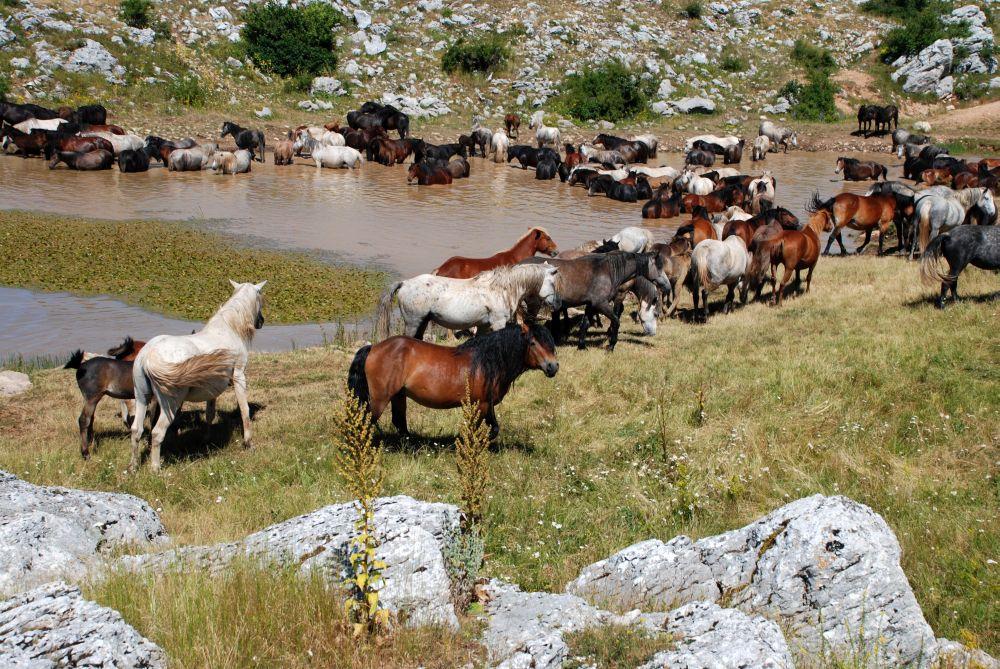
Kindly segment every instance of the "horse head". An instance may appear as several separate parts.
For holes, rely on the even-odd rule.
[[[530,325],[523,323],[519,325],[521,334],[526,345],[524,362],[525,368],[541,370],[549,378],[555,376],[559,368],[554,340],[550,332],[544,326]]]
[[[557,311],[561,306],[562,300],[558,294],[556,286],[556,278],[558,274],[558,268],[550,265],[546,262],[541,266],[545,269],[538,295],[540,299],[552,309]]]

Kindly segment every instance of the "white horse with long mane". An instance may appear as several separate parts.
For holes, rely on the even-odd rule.
[[[433,322],[450,330],[462,330],[474,327],[488,327],[492,330],[498,330],[515,321],[519,306],[527,297],[536,297],[554,309],[559,309],[560,302],[555,286],[556,268],[547,264],[505,266],[484,272],[470,279],[456,279],[426,274],[395,283],[387,289],[380,299],[375,326],[376,337],[380,340],[388,337],[393,298],[397,297],[407,336],[422,338],[428,322]]]
[[[708,294],[720,286],[727,286],[728,290],[723,312],[728,313],[732,308],[737,287],[743,280],[750,263],[750,259],[745,242],[740,236],[734,234],[722,241],[706,239],[698,243],[692,252],[691,259],[690,286],[696,317],[699,310],[699,296],[703,301],[703,319],[708,320]]]
[[[230,282],[234,289],[233,295],[218,310],[198,333],[183,336],[159,335],[148,341],[136,357],[133,368],[136,414],[132,426],[132,451],[130,468],[134,471],[138,468],[140,451],[139,444],[144,428],[145,415],[150,399],[155,396],[161,412],[151,433],[150,468],[155,471],[160,469],[160,448],[167,431],[185,401],[206,401],[206,423],[210,425],[214,418],[216,398],[232,384],[242,417],[244,447],[250,448],[252,437],[245,372],[250,347],[255,331],[263,326],[261,291],[267,281],[257,284]]]
[[[971,209],[978,208],[990,223],[997,217],[997,206],[992,192],[988,188],[976,187],[955,191],[945,186],[936,186],[917,192],[914,203],[913,226],[914,233],[911,254],[918,250],[923,253],[932,238],[964,223]]]
[[[547,144],[551,144],[558,149],[560,141],[561,133],[557,127],[553,127],[545,126],[543,122],[544,114],[544,110],[538,110],[530,117],[529,129],[536,129],[536,140],[538,148],[541,148]]]

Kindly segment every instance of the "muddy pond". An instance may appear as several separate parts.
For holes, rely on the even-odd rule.
[[[254,164],[250,175],[226,176],[205,172],[171,173],[157,166],[146,173],[49,171],[45,161],[0,154],[0,207],[105,219],[190,220],[235,238],[276,248],[317,250],[352,263],[378,266],[405,277],[431,270],[451,255],[483,256],[507,247],[530,226],[545,226],[561,248],[570,248],[590,239],[607,238],[626,225],[650,225],[658,238],[667,239],[687,217],[643,222],[640,204],[624,204],[554,181],[536,181],[532,171],[472,158],[472,176],[448,186],[422,187],[406,185],[404,168],[366,164],[359,171],[318,169],[304,159],[289,167]],[[196,324],[166,318],[112,299],[0,288],[0,355],[61,353],[76,347],[99,351],[125,332],[143,338],[164,332],[189,332]],[[844,183],[833,171],[837,154],[795,152],[771,155],[756,167],[747,160],[739,167],[752,174],[769,168],[777,180],[777,203],[804,219],[804,206],[814,190],[826,197],[843,191],[864,192],[870,183]],[[336,335],[335,324],[265,327],[254,345],[259,350],[277,350],[317,344]],[[887,153],[854,156],[887,164],[892,179],[900,174],[899,160]],[[681,154],[662,154],[649,164],[681,166]]]

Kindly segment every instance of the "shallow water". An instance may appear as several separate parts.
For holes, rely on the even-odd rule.
[[[420,187],[405,184],[405,167],[367,164],[359,170],[318,170],[304,159],[289,167],[254,164],[251,175],[223,176],[207,172],[171,173],[158,166],[145,173],[50,171],[43,160],[0,155],[0,208],[31,210],[106,219],[200,220],[211,229],[279,248],[316,249],[361,264],[375,264],[405,276],[430,271],[451,255],[484,256],[511,245],[529,226],[544,225],[563,250],[589,240],[609,237],[626,225],[648,225],[659,230],[657,238],[668,239],[672,230],[690,217],[643,222],[640,204],[624,204],[554,181],[536,181],[533,172],[472,158],[472,176],[448,186]],[[0,354],[61,352],[78,347],[102,351],[126,333],[143,338],[162,332],[189,332],[193,324],[165,318],[111,299],[0,290]],[[804,218],[804,206],[814,190],[826,197],[843,191],[864,192],[869,182],[843,183],[833,171],[837,154],[796,152],[771,155],[756,167],[747,160],[740,167],[745,171],[771,170],[777,180],[777,203]],[[318,343],[335,332],[332,327],[310,326],[265,327],[254,347],[276,349]],[[887,153],[865,156],[891,166],[890,179],[899,173],[898,161]],[[662,154],[650,164],[681,166],[681,154]]]

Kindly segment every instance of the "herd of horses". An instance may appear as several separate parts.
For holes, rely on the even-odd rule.
[[[844,227],[864,233],[863,252],[877,231],[880,256],[889,228],[895,226],[899,254],[920,255],[920,275],[927,281],[941,281],[940,307],[949,293],[957,300],[957,275],[968,265],[1000,269],[1000,228],[994,225],[1000,160],[965,161],[932,144],[929,138],[893,128],[893,147],[913,185],[890,180],[885,165],[841,156],[834,169],[847,180],[875,180],[865,195],[844,192],[829,198],[811,197],[804,222],[777,202],[778,182],[768,169],[751,175],[739,171],[747,147],[753,164],[797,145],[796,131],[763,121],[753,141],[734,136],[699,135],[686,141],[683,166],[652,165],[659,148],[656,136],[599,134],[585,144],[562,143],[559,128],[546,126],[540,110],[528,120],[535,144],[512,144],[523,122],[518,114],[506,114],[503,128],[495,133],[477,122],[453,143],[433,144],[410,136],[409,119],[393,107],[370,102],[347,114],[348,125],[299,126],[272,147],[275,165],[290,165],[297,156],[308,156],[320,167],[356,167],[366,162],[390,166],[407,163],[407,183],[436,186],[469,176],[473,157],[533,169],[537,180],[554,180],[623,202],[641,202],[642,219],[686,217],[670,238],[657,241],[646,227],[627,227],[611,237],[562,251],[544,228],[532,228],[507,249],[488,257],[452,257],[428,273],[391,284],[379,300],[372,343],[358,350],[348,372],[348,387],[368,408],[374,421],[389,407],[396,430],[405,435],[407,398],[434,409],[457,407],[467,395],[476,403],[495,437],[499,430],[494,409],[522,373],[536,369],[551,377],[558,373],[557,346],[577,327],[576,346],[586,348],[590,330],[607,320],[607,350],[616,349],[626,300],[635,299],[633,318],[650,337],[664,318],[685,315],[689,321],[707,321],[711,292],[726,289],[722,313],[762,297],[768,285],[772,304],[782,305],[793,282],[808,292],[818,260],[837,243],[845,255]],[[146,412],[152,416],[151,467],[159,468],[161,446],[184,401],[206,401],[206,422],[212,421],[216,396],[233,386],[242,415],[245,446],[252,444],[245,368],[254,332],[263,325],[261,283],[233,284],[233,294],[200,331],[186,336],[161,335],[143,343],[129,340],[106,355],[87,358],[80,350],[69,360],[85,400],[79,423],[82,456],[88,457],[93,443],[93,413],[102,396],[135,401],[135,414],[122,410],[132,433],[132,468],[138,466]],[[81,169],[104,169],[116,161],[122,171],[138,171],[154,159],[174,170],[214,169],[228,173],[245,172],[265,155],[264,133],[226,122],[221,135],[232,137],[238,150],[229,152],[191,140],[141,139],[109,124],[102,106],[49,110],[32,105],[3,104],[2,145]],[[888,131],[899,119],[892,106],[867,108],[859,116],[859,130]],[[423,341],[431,324],[469,338],[457,346]],[[677,311],[682,289],[691,295],[692,310]],[[393,336],[392,317],[399,310],[404,332]],[[938,266],[942,257],[950,264],[947,273]]]

